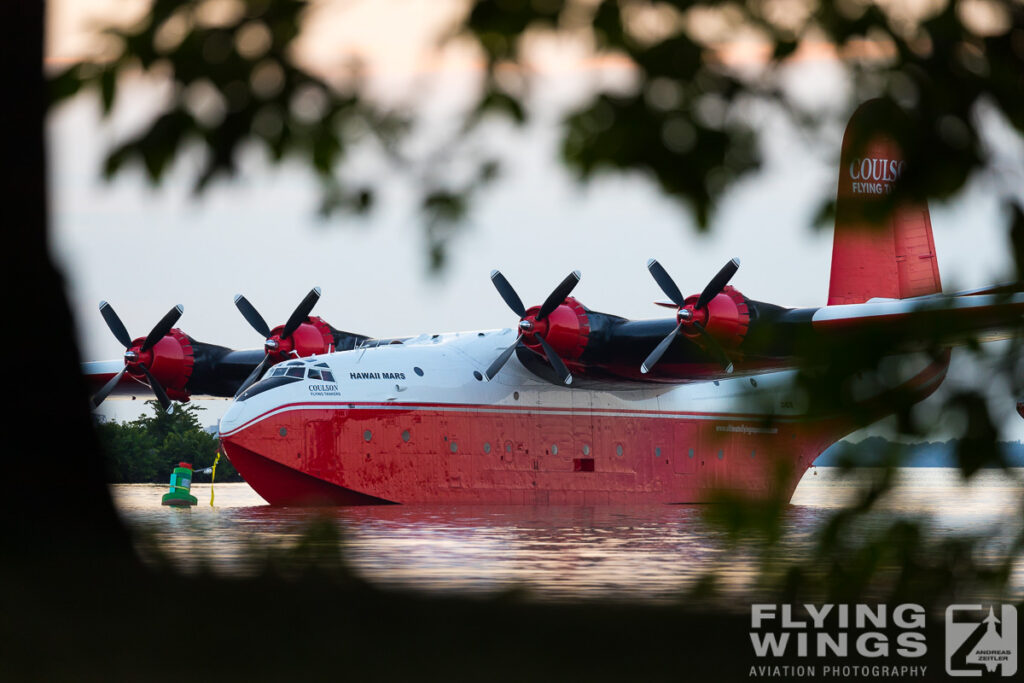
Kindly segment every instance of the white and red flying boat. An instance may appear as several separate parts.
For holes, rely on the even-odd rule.
[[[736,258],[721,268],[700,294],[684,297],[668,272],[653,258],[646,266],[676,314],[670,319],[635,321],[591,310],[570,295],[581,276],[575,270],[538,306],[528,308],[500,272],[491,273],[492,284],[519,320],[514,329],[463,332],[381,340],[338,330],[310,314],[321,293],[313,289],[282,326],[271,328],[245,297],[236,297],[236,307],[266,341],[262,350],[236,351],[194,340],[174,326],[183,310],[174,307],[145,338],[132,339],[108,303],[99,307],[112,332],[126,348],[125,360],[85,364],[84,371],[98,388],[93,402],[148,385],[166,408],[193,395],[235,396],[219,427],[224,451],[245,480],[272,504],[487,503],[537,504],[700,503],[723,491],[758,496],[792,493],[806,469],[824,449],[861,425],[866,415],[875,419],[932,394],[946,376],[950,346],[979,335],[988,340],[1008,336],[1024,320],[1024,294],[1018,284],[943,296],[927,205],[906,201],[885,205],[904,162],[898,146],[881,128],[872,133],[881,105],[867,102],[854,114],[843,141],[829,299],[826,307],[793,309],[752,300],[728,284],[740,265]],[[852,390],[854,414],[812,405],[794,383],[798,365],[806,364],[808,348],[879,339],[907,359],[899,373]]]

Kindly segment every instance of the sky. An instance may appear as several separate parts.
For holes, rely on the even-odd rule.
[[[558,115],[602,79],[622,78],[621,66],[587,63],[570,49],[552,55],[537,84],[538,118],[525,130],[494,126],[490,141],[505,165],[500,181],[481,196],[449,248],[448,267],[438,277],[427,274],[423,223],[407,182],[391,178],[372,155],[356,155],[345,174],[373,178],[384,190],[379,207],[368,217],[317,217],[318,190],[309,173],[299,166],[270,167],[256,149],[247,151],[237,178],[216,182],[204,196],[194,197],[189,182],[197,159],[182,159],[162,186],[153,189],[136,169],[107,184],[99,176],[104,149],[145,121],[161,91],[151,83],[133,82],[118,101],[112,122],[101,123],[96,102],[79,98],[53,112],[49,124],[53,252],[66,274],[85,359],[118,358],[123,351],[101,319],[96,305],[102,298],[112,303],[133,336],[142,336],[173,304],[185,305],[179,326],[196,339],[237,348],[260,348],[262,341],[232,305],[233,295],[243,292],[272,325],[282,323],[311,286],[320,286],[324,293],[314,312],[338,328],[378,337],[509,326],[516,322],[487,279],[491,268],[501,269],[527,303],[539,303],[570,270],[580,269],[584,277],[573,294],[590,308],[633,318],[663,317],[650,302],[663,297],[644,266],[648,258],[657,257],[685,291],[698,292],[727,260],[737,255],[743,263],[732,284],[752,298],[788,306],[817,306],[826,303],[832,231],[812,228],[811,219],[823,199],[835,191],[841,129],[824,141],[807,141],[771,111],[755,110],[750,115],[764,135],[765,168],[736,185],[719,206],[708,234],[699,234],[687,212],[639,174],[608,175],[580,186],[558,162]],[[1005,218],[999,211],[995,180],[976,181],[953,201],[930,207],[940,270],[946,292],[1009,280],[1013,263],[1006,245]],[[404,92],[414,82],[427,120],[444,127],[480,77],[469,59],[458,57],[424,66],[401,51],[411,41],[392,38],[380,44],[365,39],[359,44],[364,56],[377,54],[375,84],[382,94]],[[805,96],[841,101],[846,88],[830,56],[795,63],[786,77],[789,86]],[[55,4],[48,58],[52,66],[82,51],[83,2],[61,0]],[[1009,159],[1024,160],[1024,142],[993,124],[993,133]],[[136,417],[142,405],[110,398],[99,411],[120,420]],[[381,30],[382,13],[366,10],[361,35]],[[410,2],[414,19],[439,21],[424,2]],[[952,380],[971,382],[977,368],[956,362]],[[210,424],[226,409],[227,401],[203,401]],[[1006,418],[1008,436],[1024,439],[1024,420]],[[992,408],[1007,417],[1014,407],[1002,403]]]

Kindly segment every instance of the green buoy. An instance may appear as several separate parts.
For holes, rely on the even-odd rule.
[[[179,507],[185,507],[197,505],[197,499],[190,494],[191,481],[193,472],[191,464],[186,462],[181,462],[174,469],[170,478],[170,487],[169,492],[163,495],[161,504]]]

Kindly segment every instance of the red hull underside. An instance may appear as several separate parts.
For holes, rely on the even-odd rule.
[[[568,414],[563,410],[494,409],[481,406],[418,406],[414,409],[391,405],[319,404],[287,406],[223,436],[225,453],[249,484],[268,502],[281,505],[310,504],[354,505],[387,503],[580,504],[701,503],[723,493],[761,497],[781,493],[788,498],[816,456],[850,429],[837,421],[765,423],[762,418],[698,414],[654,416],[650,414]]]
[[[390,502],[335,485],[278,463],[239,446],[225,442],[225,449],[232,464],[244,477],[247,483],[272,505],[334,506],[345,505],[364,505],[385,504]]]

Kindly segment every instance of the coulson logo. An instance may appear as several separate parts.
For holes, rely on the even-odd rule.
[[[901,176],[905,168],[905,162],[893,159],[877,158],[855,158],[849,164],[849,175],[852,182],[852,192],[856,194],[886,194],[891,191],[891,183]]]
[[[751,606],[751,626],[750,639],[756,658],[767,660],[764,665],[753,665],[748,675],[753,678],[835,677],[839,678],[920,677],[925,675],[927,667],[909,662],[928,653],[925,635],[926,613],[921,605],[906,603],[890,608],[886,605],[847,604],[799,605],[755,604]],[[772,664],[770,658],[793,657],[806,658],[807,664],[798,666]],[[844,664],[841,660],[850,656],[879,659],[876,665]],[[820,665],[814,659],[824,660]]]
[[[330,383],[332,384],[310,384],[308,387],[309,393],[314,396],[336,396],[340,395],[337,384]]]

